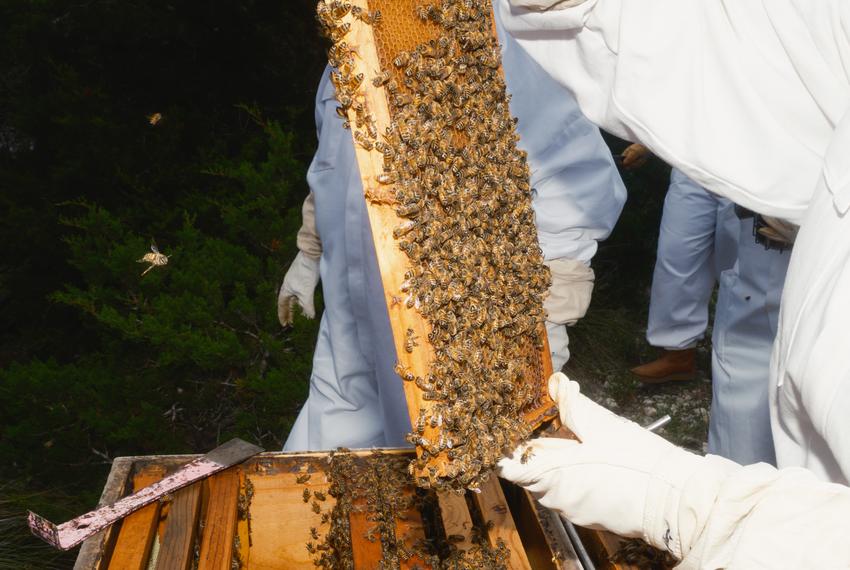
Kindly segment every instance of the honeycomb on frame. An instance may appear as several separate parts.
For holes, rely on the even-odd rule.
[[[407,439],[418,449],[410,468],[419,486],[457,489],[478,487],[501,456],[530,435],[535,426],[556,414],[546,392],[546,380],[551,373],[542,302],[551,281],[537,240],[526,156],[516,145],[518,138],[510,112],[489,0],[321,0],[318,5],[318,18],[334,44],[329,51],[341,118],[351,130],[366,199],[399,363],[396,370],[403,380],[412,429]]]

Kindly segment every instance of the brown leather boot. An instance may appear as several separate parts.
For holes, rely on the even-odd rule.
[[[696,348],[679,350],[663,350],[661,356],[654,361],[632,368],[631,372],[637,376],[639,380],[645,384],[659,384],[674,381],[682,381],[693,380],[696,375]]]

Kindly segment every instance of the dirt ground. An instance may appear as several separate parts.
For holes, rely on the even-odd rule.
[[[584,394],[605,407],[642,425],[646,425],[667,414],[673,418],[668,425],[657,432],[676,444],[699,453],[705,453],[711,397],[710,346],[706,341],[698,347],[698,371],[696,380],[653,386],[644,386],[628,371],[631,366],[651,360],[656,354],[655,350],[645,344],[640,329],[633,328],[634,323],[621,317],[603,314],[588,314],[588,320],[570,329],[571,358],[563,370],[569,377],[580,382]]]

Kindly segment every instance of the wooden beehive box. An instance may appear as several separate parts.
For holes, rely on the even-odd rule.
[[[204,570],[313,568],[318,555],[309,553],[307,544],[321,545],[331,525],[322,521],[324,513],[332,513],[336,500],[328,493],[330,453],[264,453],[180,491],[160,503],[149,505],[85,542],[76,562],[75,570],[138,569],[156,568],[172,570],[194,568]],[[416,489],[404,468],[412,450],[386,450],[377,454],[390,459],[400,459],[400,475],[408,480],[399,495],[419,493],[438,509],[440,516],[424,513],[416,506],[399,513],[392,522],[396,537],[411,550],[419,540],[430,539],[460,550],[477,549],[482,541],[493,548],[502,541],[507,549],[506,569],[580,569],[574,550],[556,515],[538,505],[526,492],[493,476],[482,487],[480,493],[455,494]],[[110,502],[159,479],[198,456],[155,456],[116,458],[101,502]],[[370,540],[367,536],[375,525],[373,511],[352,509],[348,519],[353,569],[379,569],[384,540]],[[428,561],[415,556],[399,562],[398,568],[435,568]],[[371,465],[375,451],[350,453],[358,468]],[[356,470],[352,471],[355,486],[360,476]],[[317,491],[326,498],[322,502],[315,499]],[[305,488],[311,497],[305,502]],[[318,539],[310,534],[316,528]]]

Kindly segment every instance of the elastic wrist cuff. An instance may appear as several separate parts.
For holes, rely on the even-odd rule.
[[[667,551],[681,560],[682,554],[682,542],[679,530],[679,507],[681,500],[681,492],[686,483],[704,462],[704,458],[690,453],[671,445],[668,451],[660,455],[648,483],[643,523],[644,540],[657,548]]]

